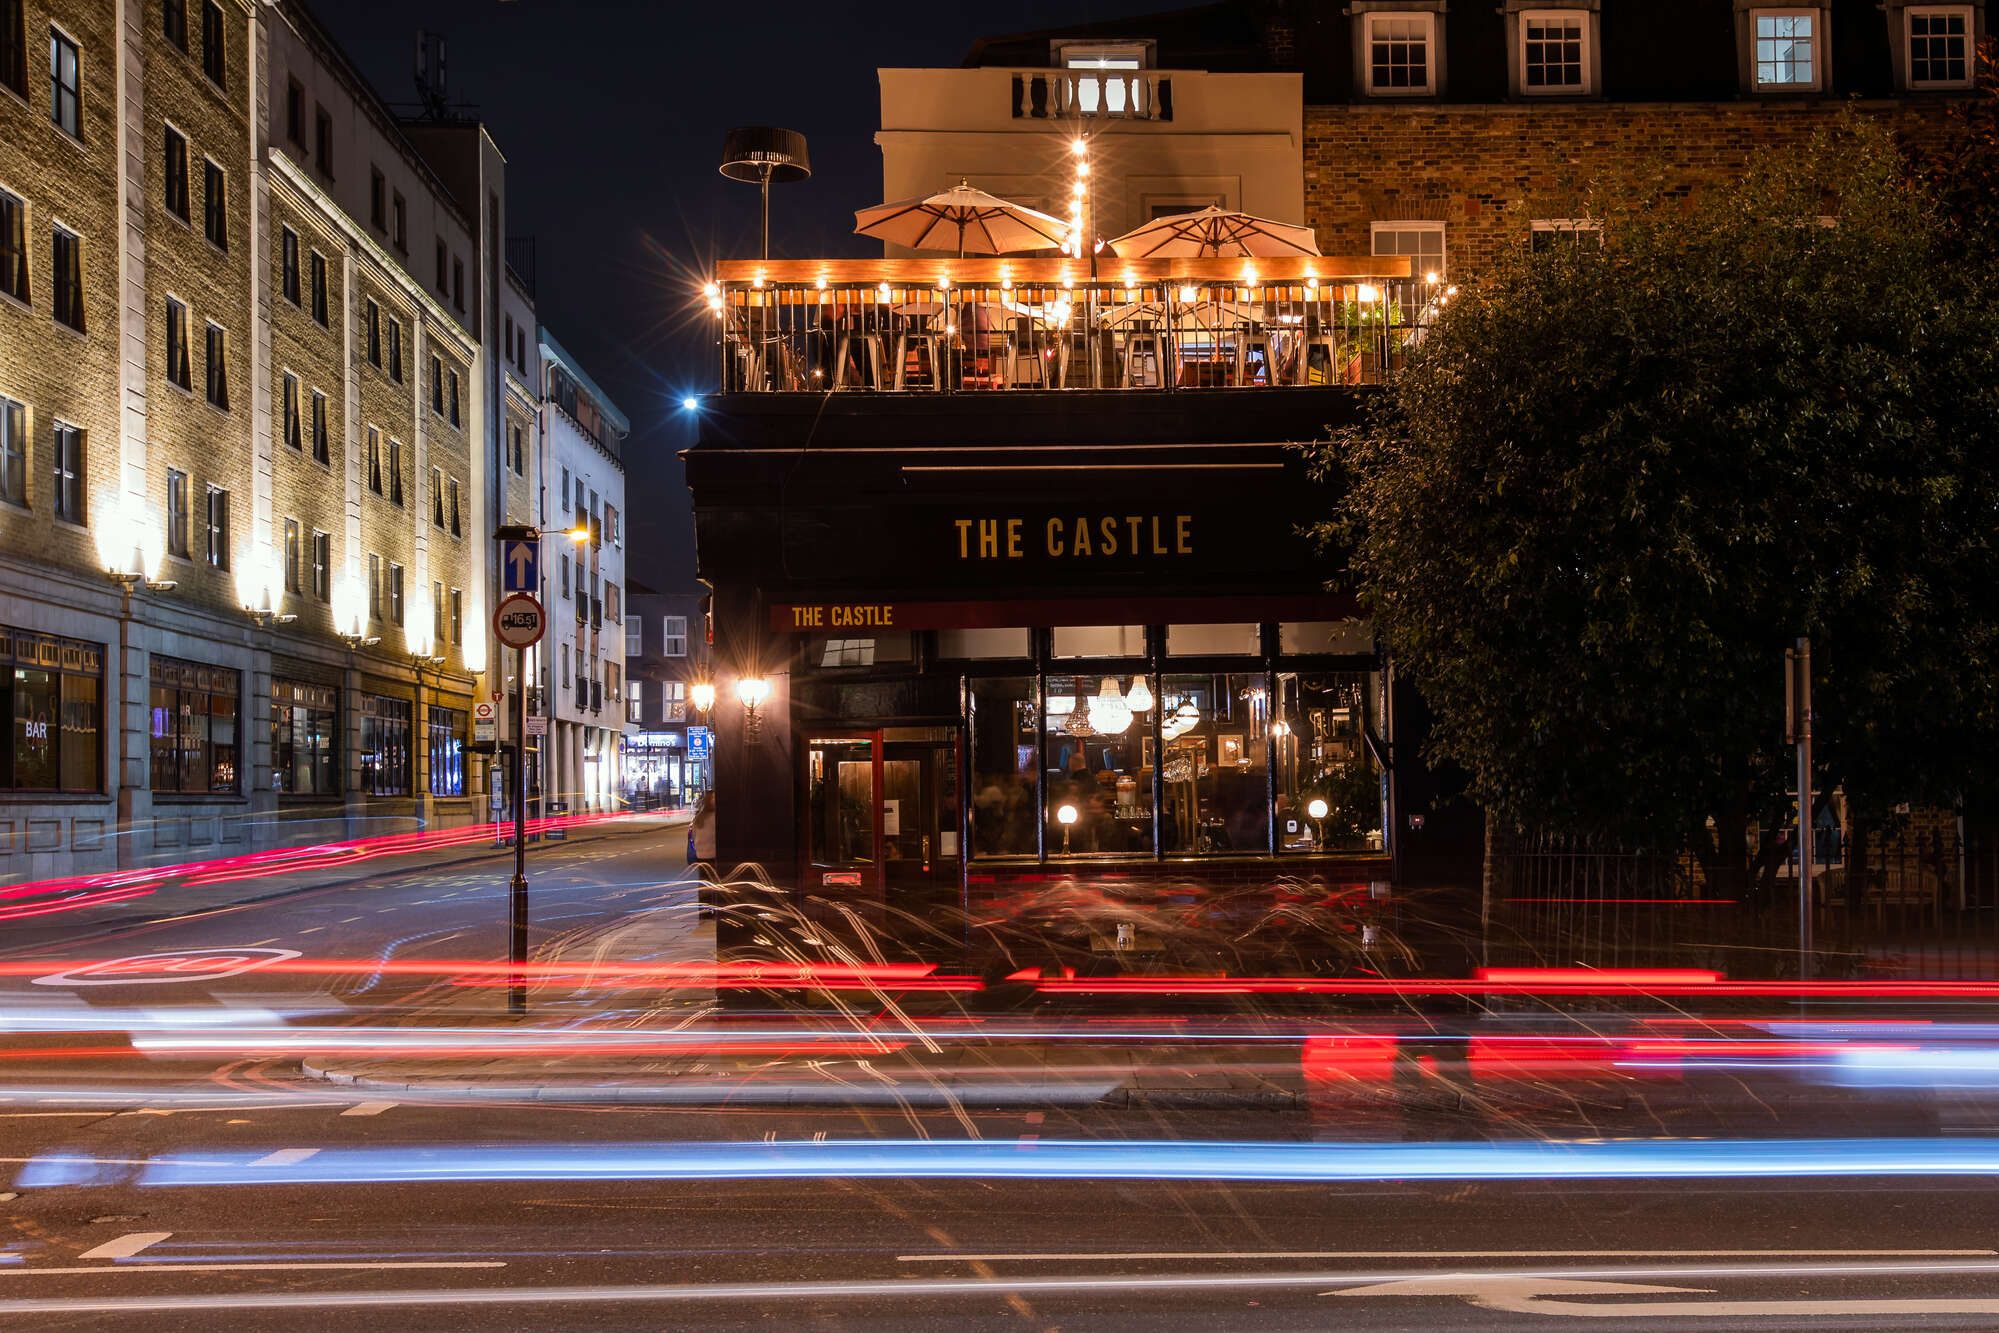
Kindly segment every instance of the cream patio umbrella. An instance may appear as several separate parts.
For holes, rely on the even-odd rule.
[[[995,255],[1062,248],[1070,226],[1064,220],[962,184],[937,195],[871,206],[857,211],[855,232],[916,250]]]
[[[1196,212],[1161,216],[1107,243],[1114,253],[1123,258],[1257,257],[1270,258],[1319,255],[1313,229],[1210,206]]]

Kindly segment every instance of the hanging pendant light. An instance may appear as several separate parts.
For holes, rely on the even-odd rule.
[[[1129,729],[1133,720],[1132,711],[1120,691],[1115,677],[1102,677],[1099,693],[1089,700],[1090,721],[1096,730],[1105,735],[1119,735]]]
[[[1201,713],[1197,705],[1190,699],[1181,703],[1175,714],[1181,725],[1182,731],[1187,730],[1199,725],[1201,721]]]
[[[1125,702],[1132,713],[1141,714],[1151,711],[1155,701],[1144,676],[1136,676],[1130,690],[1125,697]]]

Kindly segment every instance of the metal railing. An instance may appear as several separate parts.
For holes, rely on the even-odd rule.
[[[708,305],[720,331],[720,387],[730,393],[849,392],[943,394],[1095,389],[1171,392],[1188,389],[1250,389],[1381,384],[1399,368],[1448,293],[1444,285],[1407,279],[1274,281],[1200,278],[1124,281],[1115,276],[1064,282],[915,282],[749,281],[710,285]]]

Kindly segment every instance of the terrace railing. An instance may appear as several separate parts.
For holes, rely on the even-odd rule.
[[[1448,287],[1410,279],[1407,258],[1137,261],[1101,257],[1095,277],[1079,260],[950,260],[728,261],[705,293],[720,349],[719,386],[723,392],[949,394],[1092,389],[1167,392],[1200,389],[1280,390],[1285,388],[1380,384],[1399,367],[1449,293]]]

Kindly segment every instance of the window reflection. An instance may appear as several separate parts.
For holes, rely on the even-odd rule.
[[[1162,678],[1163,793],[1162,843],[1168,853],[1268,852],[1268,691],[1262,673],[1169,675]]]
[[[1149,713],[1156,701],[1155,683],[1145,676],[1087,676],[1049,675],[1047,688],[1048,838],[1050,850],[1081,854],[1147,853],[1152,850],[1152,787]],[[1073,813],[1069,821],[1062,818],[1065,807]]]
[[[970,802],[975,856],[1033,856],[1037,851],[1035,821],[1035,775],[1037,763],[1037,720],[1032,676],[974,680],[970,682],[973,782]]]
[[[813,740],[808,747],[810,850],[813,863],[823,866],[874,862],[874,780],[872,746],[868,740]]]
[[[1326,673],[1280,673],[1277,677],[1277,704],[1271,719],[1276,767],[1276,832],[1281,850],[1380,850],[1382,846],[1382,797],[1380,773],[1365,743],[1365,732],[1375,729],[1379,673],[1330,672]]]

